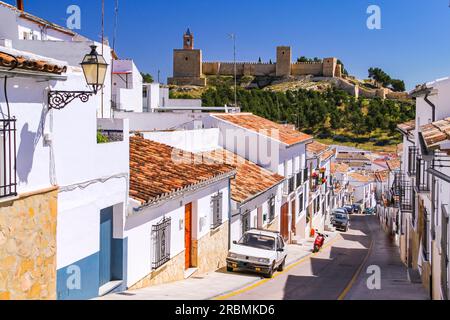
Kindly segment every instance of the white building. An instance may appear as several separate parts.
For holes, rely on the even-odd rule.
[[[351,172],[348,176],[349,176],[349,182],[350,186],[353,190],[353,196],[352,203],[359,203],[362,207],[363,211],[366,208],[373,208],[376,206],[374,178],[372,174],[368,175],[364,175],[360,173],[355,172]]]
[[[184,279],[196,273],[200,274],[213,271],[225,266],[229,245],[229,223],[230,209],[229,200],[230,180],[235,174],[235,169],[229,165],[200,162],[196,161],[193,154],[141,137],[132,137],[130,144],[130,207],[125,222],[124,236],[127,240],[128,255],[127,264],[127,288],[135,289],[157,284]]]
[[[143,112],[143,101],[142,92],[143,78],[133,60],[129,59],[120,59],[114,60],[113,58],[112,63],[112,109],[129,112]]]
[[[143,86],[143,108],[144,112],[171,111],[184,111],[199,110],[202,106],[202,99],[171,99],[170,96],[168,87],[161,86],[159,83],[145,83]]]
[[[308,229],[318,229],[323,232],[327,224],[329,224],[329,218],[331,217],[332,203],[332,189],[331,164],[336,154],[336,150],[328,146],[316,141],[314,141],[306,145],[307,157],[307,167],[311,175],[311,181],[308,205],[308,220],[309,222]]]
[[[306,228],[306,205],[308,192],[306,162],[306,143],[312,141],[312,137],[288,127],[257,116],[249,113],[234,113],[230,114],[211,114],[211,117],[203,119],[204,128],[219,128],[221,133],[219,143],[221,147],[250,161],[267,170],[285,177],[285,182],[282,193],[280,220],[280,231],[285,240],[292,240],[297,233],[301,237],[305,237],[303,233]]]

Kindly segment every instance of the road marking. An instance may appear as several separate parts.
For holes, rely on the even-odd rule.
[[[315,253],[311,253],[302,258],[286,267],[282,272],[276,272],[271,279],[263,279],[256,282],[255,283],[240,289],[234,291],[227,294],[221,295],[214,298],[211,300],[226,300],[230,298],[249,291],[257,287],[258,287],[267,282],[274,279],[279,276],[289,271],[293,268],[303,263],[313,257],[317,255],[325,249],[332,245],[340,236],[338,233],[337,236],[326,244],[319,252]]]
[[[367,253],[363,261],[350,281],[347,285],[344,290],[339,296],[337,300],[344,300],[346,296],[350,290],[353,286],[356,280],[360,274],[370,255],[373,247],[373,240],[371,239],[370,245]]]

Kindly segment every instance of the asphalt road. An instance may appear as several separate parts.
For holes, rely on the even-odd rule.
[[[347,233],[341,233],[327,248],[282,273],[277,273],[273,279],[262,281],[252,286],[236,291],[227,297],[231,300],[324,300],[349,299],[384,299],[388,298],[401,299],[427,299],[421,285],[408,282],[406,269],[399,259],[397,251],[389,238],[381,229],[375,216],[351,216],[351,227]],[[366,274],[367,266],[372,263],[379,265],[382,271],[381,276],[389,268],[389,279],[383,279],[381,290],[372,291],[368,289],[366,283],[370,274]]]

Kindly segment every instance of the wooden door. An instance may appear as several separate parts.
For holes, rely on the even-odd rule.
[[[281,234],[285,241],[288,241],[289,237],[289,203],[285,203],[281,208],[281,219],[280,228]]]
[[[189,269],[192,265],[191,253],[192,241],[192,203],[191,203],[185,206],[185,270]]]
[[[292,210],[292,215],[291,230],[295,235],[296,233],[296,210],[295,199],[291,202]]]

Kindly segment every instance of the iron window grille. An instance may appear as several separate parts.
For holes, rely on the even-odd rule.
[[[13,119],[0,119],[0,152],[1,150],[0,159],[0,198],[15,196],[17,196],[16,164],[16,119],[12,118]]]
[[[152,266],[154,270],[162,266],[170,260],[170,236],[171,222],[171,218],[164,218],[159,224],[152,226],[153,247],[154,249],[153,262]]]
[[[304,197],[303,193],[299,195],[299,212],[301,215],[301,213],[304,209]]]
[[[429,192],[430,190],[430,176],[427,170],[428,168],[429,170],[429,163],[423,160],[421,156],[418,156],[416,160],[416,186],[419,192]]]
[[[297,187],[301,186],[303,182],[302,179],[302,171],[301,171],[297,173],[296,176],[296,183]]]
[[[295,188],[295,178],[296,177],[292,176],[288,179],[288,194],[292,194],[290,193],[294,192]]]
[[[308,168],[304,168],[306,169],[303,169],[303,183],[306,183],[307,182],[309,178],[308,173]]]
[[[243,213],[242,218],[242,236],[246,232],[250,230],[250,213],[251,212],[247,211]]]
[[[418,149],[415,147],[409,147],[408,156],[408,173],[410,176],[415,175],[416,171],[416,165],[417,153]]]
[[[222,192],[221,192],[216,195],[212,197],[211,201],[212,211],[212,220],[211,229],[215,229],[221,225],[222,223],[222,212],[223,196]]]
[[[412,212],[414,211],[415,201],[415,194],[413,186],[412,186],[408,183],[404,181],[402,185],[401,191],[400,194],[400,207],[402,211],[407,211]]]
[[[429,217],[428,213],[425,207],[423,209],[424,216],[423,218],[424,222],[423,229],[422,242],[423,256],[425,260],[426,261],[430,261],[429,246],[429,228],[430,224]]]
[[[275,218],[275,197],[272,197],[269,201],[269,223],[273,222]]]

